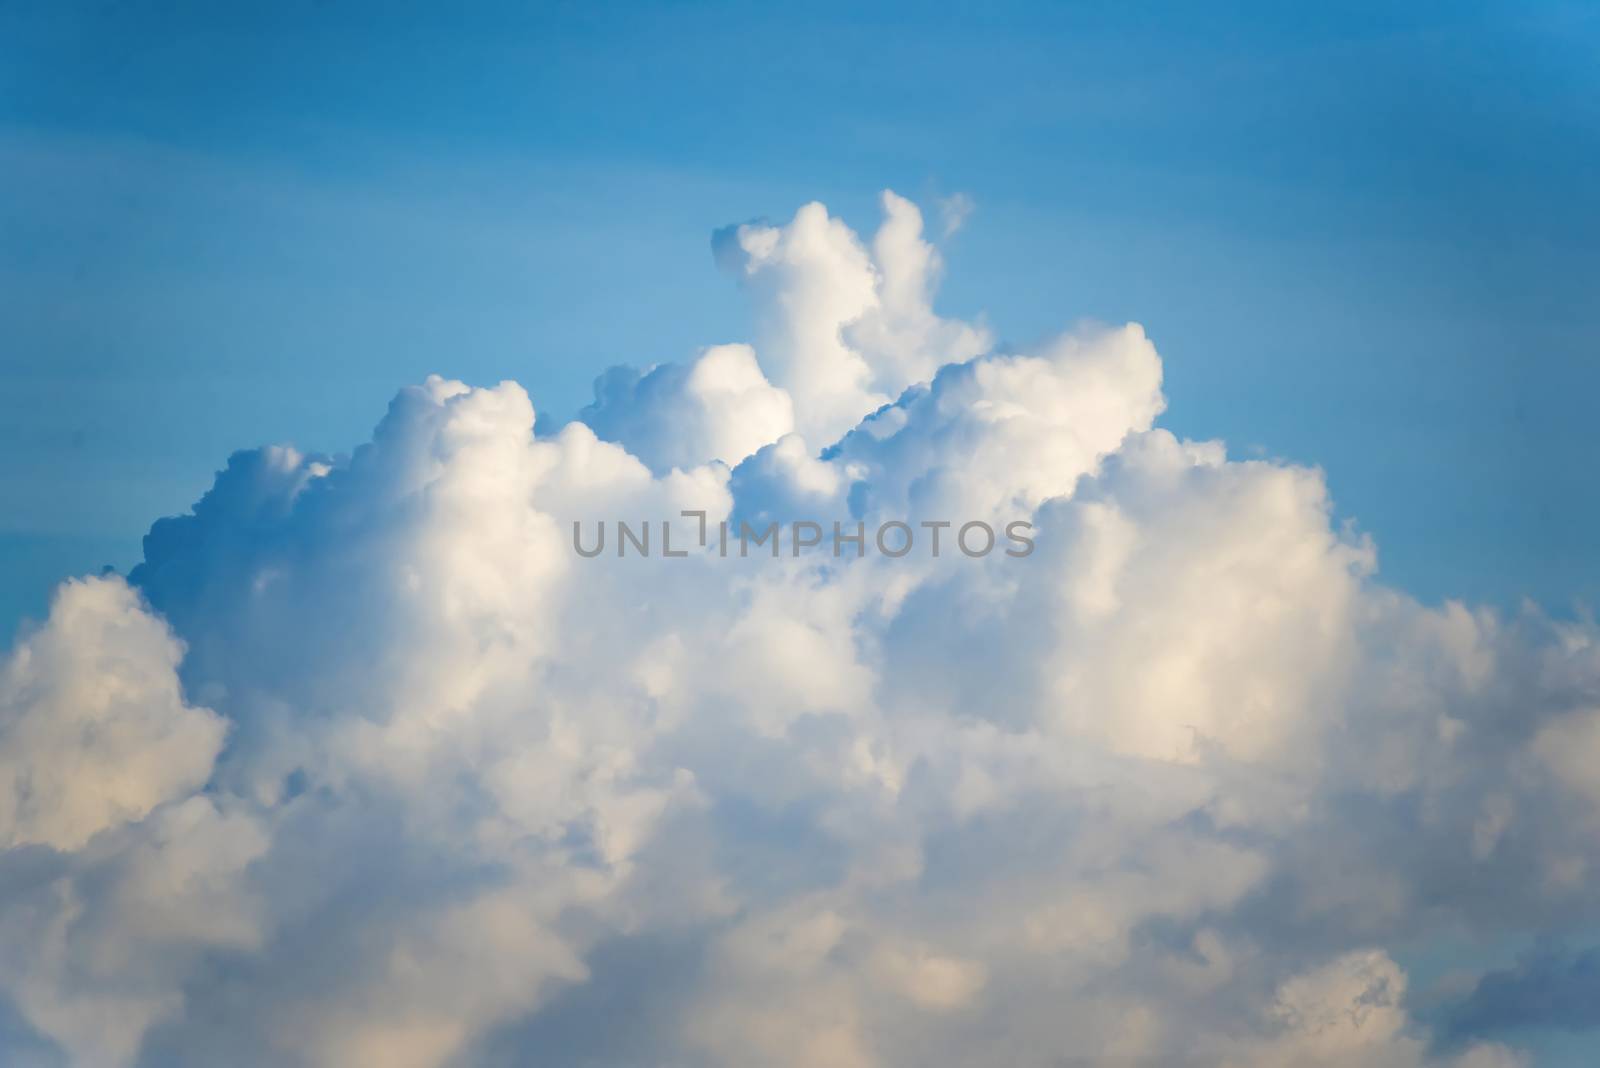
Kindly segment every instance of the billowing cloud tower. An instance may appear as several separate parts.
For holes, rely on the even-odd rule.
[[[435,378],[399,393],[369,442],[338,458],[278,446],[235,454],[191,514],[156,522],[132,574],[69,581],[0,666],[0,1033],[9,1064],[390,1066],[631,1064],[819,1066],[1111,1064],[1509,1066],[1520,1056],[1472,1027],[1470,989],[1417,991],[1402,962],[1427,948],[1582,930],[1599,918],[1591,888],[1600,859],[1600,649],[1594,624],[1422,604],[1377,582],[1374,546],[1334,525],[1319,470],[1229,457],[1222,443],[1181,440],[1162,428],[1161,360],[1140,327],[1080,328],[1028,349],[997,349],[987,327],[941,318],[931,306],[942,264],[914,204],[886,192],[883,225],[869,243],[814,203],[783,225],[747,224],[717,234],[716,258],[754,301],[756,336],[649,369],[608,371],[579,420],[545,436],[520,385],[475,388]],[[863,529],[868,550],[730,554],[697,545],[684,511],[720,523]],[[872,552],[873,531],[897,522],[918,536],[1026,522],[1032,553]],[[677,525],[687,556],[574,552],[572,526]]]

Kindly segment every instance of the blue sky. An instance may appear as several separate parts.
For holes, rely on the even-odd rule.
[[[739,295],[709,260],[711,229],[820,199],[862,229],[885,186],[924,202],[961,191],[978,207],[948,248],[943,307],[953,314],[987,313],[1006,341],[1029,342],[1075,318],[1142,321],[1165,357],[1172,429],[1227,440],[1233,450],[1322,464],[1341,511],[1377,538],[1383,576],[1429,600],[1451,595],[1509,605],[1525,594],[1562,613],[1600,593],[1592,399],[1600,382],[1596,170],[1600,162],[1600,20],[1582,5],[1345,5],[1322,11],[1275,5],[955,5],[934,13],[917,6],[516,5],[385,18],[371,5],[22,5],[0,13],[0,631],[41,610],[61,574],[132,564],[150,520],[186,509],[232,449],[276,441],[338,451],[364,439],[394,387],[435,371],[481,384],[516,377],[552,417],[570,417],[606,365],[680,359],[701,345],[749,336]]]

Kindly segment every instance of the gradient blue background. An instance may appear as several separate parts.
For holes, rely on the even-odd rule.
[[[435,371],[481,384],[513,376],[557,419],[572,415],[606,365],[679,359],[701,345],[749,336],[742,300],[708,255],[712,228],[821,199],[860,229],[876,225],[875,193],[886,185],[923,202],[964,191],[978,211],[948,246],[943,308],[963,316],[983,310],[1006,341],[1029,341],[1082,317],[1143,322],[1166,359],[1171,429],[1325,467],[1339,510],[1377,539],[1383,577],[1431,601],[1452,595],[1509,606],[1525,595],[1562,614],[1600,594],[1594,404],[1600,373],[1600,19],[1593,5],[1292,5],[969,4],[931,13],[919,5],[545,5],[459,12],[329,1],[223,8],[203,3],[0,4],[0,638],[42,609],[60,575],[134,563],[150,520],[188,508],[232,449],[273,441],[338,452],[362,441],[397,386]]]

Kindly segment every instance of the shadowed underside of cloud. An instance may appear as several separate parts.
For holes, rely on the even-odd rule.
[[[754,344],[716,345],[680,365],[608,372],[580,420],[541,437],[522,387],[474,388],[436,378],[400,392],[369,442],[344,457],[314,457],[280,446],[236,454],[191,514],[156,522],[133,574],[70,581],[0,667],[0,1025],[10,1062],[177,1065],[725,1064],[729,1065],[1090,1064],[1506,1066],[1525,1062],[1508,1046],[1451,1040],[1529,1021],[1574,1026],[1571,1013],[1533,1019],[1538,968],[1483,980],[1445,1036],[1408,1010],[1407,977],[1389,949],[1437,935],[1579,931],[1597,919],[1592,877],[1600,857],[1600,645],[1593,624],[1418,603],[1376,581],[1374,547],[1331,521],[1320,471],[1229,456],[1161,429],[1161,360],[1140,327],[1081,328],[1029,349],[995,350],[986,329],[932,311],[940,264],[915,205],[886,193],[884,226],[866,243],[815,203],[783,225],[749,224],[720,233],[716,253],[756,306]],[[669,519],[684,511],[788,523],[1031,522],[1035,553],[966,555],[578,556],[571,524]],[[1551,970],[1571,994],[1593,968]]]

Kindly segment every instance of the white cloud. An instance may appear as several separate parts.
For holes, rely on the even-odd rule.
[[[793,397],[797,430],[818,448],[833,442],[872,410],[892,400],[907,386],[929,379],[939,367],[980,354],[991,343],[986,328],[936,316],[930,306],[942,266],[937,252],[922,238],[922,215],[915,205],[887,190],[883,195],[884,221],[869,250],[841,220],[830,216],[821,203],[806,204],[785,227],[755,222],[718,232],[717,257],[735,272],[753,296],[758,324],[756,350],[773,382]]]
[[[48,623],[22,641],[0,668],[0,846],[42,844],[65,850],[78,849],[98,833],[141,818],[164,801],[186,796],[206,781],[226,730],[223,720],[209,710],[185,703],[175,671],[183,650],[162,621],[146,612],[138,597],[119,577],[66,582],[57,591]]]
[[[663,364],[642,375],[627,367],[614,368],[596,382],[596,401],[579,416],[601,437],[618,443],[659,473],[717,459],[731,466],[794,429],[793,405],[787,393],[768,384],[749,345],[736,344],[708,347],[690,365]]]
[[[1600,908],[1585,888],[1600,857],[1590,765],[1600,653],[1594,625],[1419,603],[1378,583],[1373,546],[1334,525],[1319,470],[1229,458],[1222,443],[1181,441],[1162,428],[1161,360],[1140,327],[1082,327],[1033,350],[992,352],[986,330],[931,311],[939,265],[913,205],[887,193],[884,226],[869,246],[815,204],[784,226],[740,226],[721,245],[758,305],[757,344],[715,346],[683,365],[612,374],[581,421],[536,438],[532,401],[514,382],[478,389],[436,378],[400,392],[368,444],[338,459],[277,447],[236,454],[192,514],[157,522],[133,574],[64,585],[50,620],[10,653],[0,690],[0,987],[19,1026],[79,1064],[502,1064],[535,1047],[561,1062],[827,1065],[1121,1063],[1515,1065],[1505,1047],[1437,1048],[1409,996],[1400,948],[1449,935],[1580,931]],[[1030,556],[679,558],[578,557],[571,524],[670,519],[689,508],[721,520],[1029,520],[1038,549]]]

